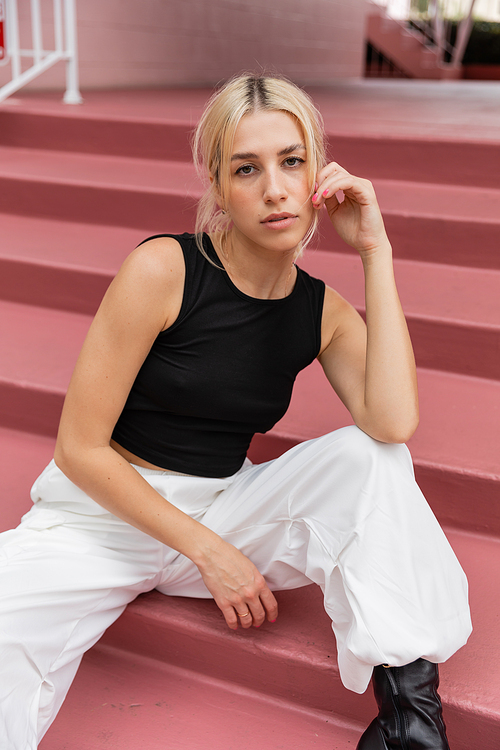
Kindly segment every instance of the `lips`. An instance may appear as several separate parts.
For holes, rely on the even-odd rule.
[[[265,218],[261,223],[266,229],[277,231],[277,230],[286,229],[294,225],[297,220],[298,222],[298,216],[286,212],[280,213],[272,214]]]
[[[261,223],[277,223],[282,222],[288,219],[294,219],[298,216],[288,213],[284,212],[282,213],[275,213],[270,215],[264,219]]]

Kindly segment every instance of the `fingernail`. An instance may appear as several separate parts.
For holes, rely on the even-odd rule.
[[[275,623],[276,622],[276,618],[275,620],[270,621],[271,623]]]
[[[313,195],[312,200],[314,202],[318,200],[318,196],[317,192]]]
[[[323,197],[326,197],[328,194],[328,189],[327,189],[322,193]]]

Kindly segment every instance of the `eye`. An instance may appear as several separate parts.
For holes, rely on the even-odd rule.
[[[291,168],[299,166],[301,164],[305,163],[303,159],[297,156],[290,156],[284,161],[284,165],[287,167],[291,167]]]
[[[240,167],[236,170],[236,174],[249,175],[251,175],[255,169],[256,168],[252,165],[246,164]]]

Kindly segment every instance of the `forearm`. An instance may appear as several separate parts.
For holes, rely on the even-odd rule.
[[[78,486],[94,500],[116,516],[191,559],[200,568],[222,542],[219,536],[171,504],[164,498],[121,456],[110,446],[68,448],[60,439],[56,447],[55,460],[60,469]]]
[[[248,612],[252,615],[242,625],[246,627],[261,625],[266,616],[271,621],[275,620],[278,613],[277,604],[263,577],[252,562],[236,548],[199,522],[189,517],[156,492],[134,468],[110,446],[94,447],[77,451],[64,450],[62,440],[56,447],[55,459],[58,466],[71,480],[98,503],[115,515],[189,558],[198,568],[208,590],[221,610],[229,627],[234,630],[238,627],[239,619],[237,613]]]
[[[360,426],[372,436],[386,442],[405,442],[413,433],[418,423],[418,398],[415,362],[410,337],[395,284],[390,243],[388,242],[363,257],[365,284],[367,339],[363,421]]]

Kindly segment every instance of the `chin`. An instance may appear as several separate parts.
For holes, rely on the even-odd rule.
[[[306,227],[293,227],[286,229],[269,231],[271,230],[264,230],[264,234],[260,234],[262,244],[267,247],[271,247],[283,250],[292,249],[298,246],[303,240],[310,225]]]
[[[272,239],[268,239],[260,244],[267,249],[277,252],[283,252],[285,253],[294,252],[298,249],[303,238],[303,234],[299,238],[292,236],[283,236]]]

